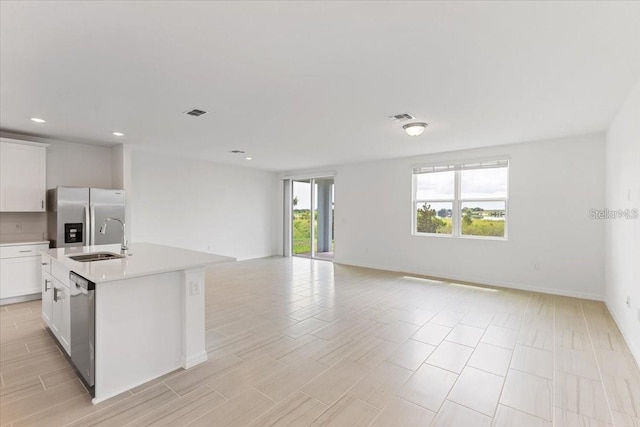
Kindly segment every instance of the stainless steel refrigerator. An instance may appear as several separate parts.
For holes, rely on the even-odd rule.
[[[97,245],[119,243],[122,238],[122,229],[115,224],[111,224],[104,235],[99,233],[99,229],[107,218],[117,218],[124,223],[125,209],[125,190],[118,190],[59,186],[47,191],[48,235],[52,247],[64,247]]]

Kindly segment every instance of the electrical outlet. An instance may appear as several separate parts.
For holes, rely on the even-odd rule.
[[[630,307],[631,305],[630,302],[631,304],[630,296],[627,296],[626,299],[626,303],[627,307],[631,308]]]
[[[200,292],[200,284],[197,282],[191,282],[190,285],[190,294],[193,295],[198,295]]]
[[[534,270],[540,270],[540,265],[539,263],[535,263],[533,266]]]

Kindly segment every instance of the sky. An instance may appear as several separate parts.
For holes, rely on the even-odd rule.
[[[488,198],[503,198],[507,197],[507,186],[508,170],[505,168],[492,168],[490,169],[484,169],[466,170],[461,172],[461,199]],[[427,200],[450,199],[454,198],[454,180],[455,172],[449,172],[427,173],[417,175],[416,183],[417,191],[416,198],[419,200]]]
[[[311,201],[310,187],[310,183],[306,182],[293,181],[293,197],[298,197],[298,203],[294,209],[310,209]],[[317,184],[316,186],[316,205],[317,203]],[[332,201],[333,199],[333,193],[332,195]]]
[[[292,190],[293,198],[298,198],[298,202],[294,209],[310,209],[310,202],[311,198],[310,189],[310,183],[301,182],[293,181],[293,192]]]

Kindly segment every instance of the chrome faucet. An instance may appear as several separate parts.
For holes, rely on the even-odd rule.
[[[119,219],[117,218],[107,218],[103,224],[100,229],[100,233],[104,235],[106,232],[107,223],[111,221],[116,221],[121,224],[122,228],[122,237],[121,250],[121,254],[126,255],[128,254],[128,244],[125,231],[125,223]]]

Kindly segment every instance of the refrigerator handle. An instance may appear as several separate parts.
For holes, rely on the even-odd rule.
[[[95,231],[96,226],[95,221],[95,208],[93,203],[91,203],[89,208],[90,212],[90,245],[95,245]]]
[[[85,245],[89,246],[92,244],[90,238],[91,240],[90,231],[91,227],[89,215],[89,205],[85,203],[84,208],[84,213],[85,235]]]

